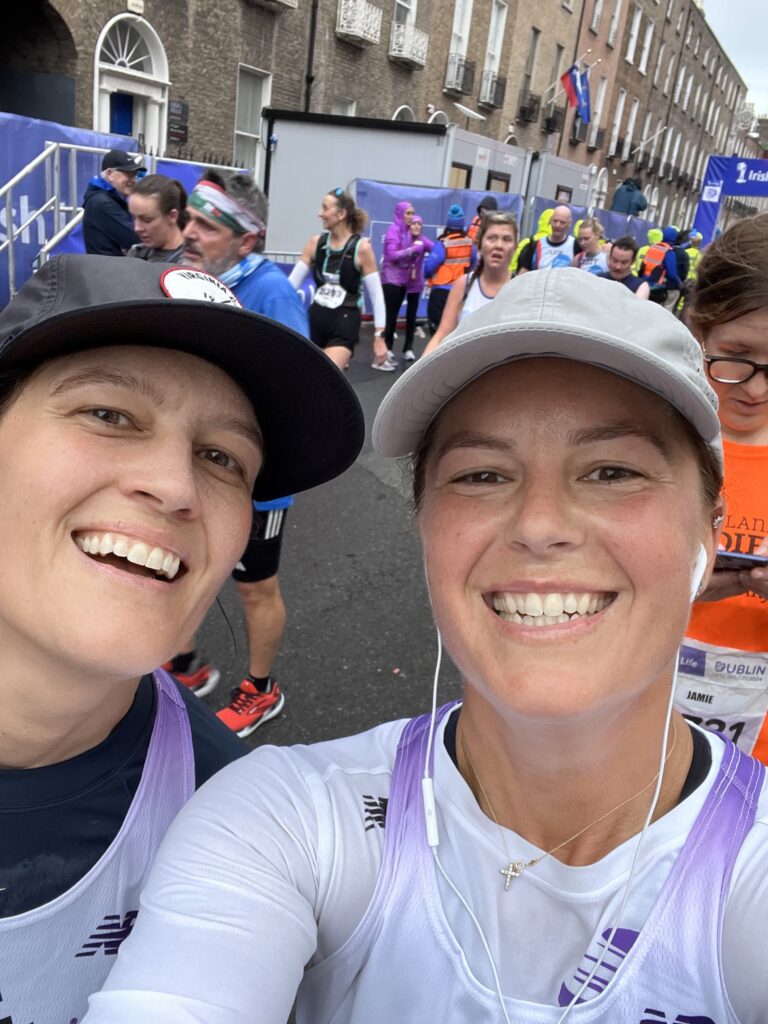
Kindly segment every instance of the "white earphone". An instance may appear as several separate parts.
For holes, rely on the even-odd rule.
[[[691,589],[691,601],[694,601],[698,595],[699,589],[708,566],[708,556],[705,548],[702,543],[699,547],[698,555],[693,569]]]
[[[437,632],[438,650],[433,682],[432,711],[427,743],[422,781],[422,794],[427,841],[432,851],[437,869],[469,915],[478,933],[490,966],[501,1011],[506,1024],[511,1024],[501,988],[500,980],[492,952],[481,925],[469,903],[445,871],[438,857],[439,836],[433,780],[431,776],[431,758],[434,741],[436,718],[438,685],[442,654],[442,639],[438,628]],[[654,815],[662,786],[669,731],[677,680],[677,664],[676,660],[666,713],[657,782],[652,802],[638,840],[619,910],[617,921],[603,947],[602,953],[584,982],[558,1020],[558,1024],[564,1024],[574,1007],[580,1003],[583,994],[602,965],[604,957],[621,925],[643,842]],[[690,596],[691,603],[695,600],[708,566],[708,556],[705,547],[701,544],[692,570]],[[424,565],[426,577],[426,559]]]

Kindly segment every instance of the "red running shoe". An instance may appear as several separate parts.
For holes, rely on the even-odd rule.
[[[185,671],[180,671],[174,668],[174,661],[172,660],[162,665],[163,669],[174,676],[179,682],[197,696],[202,698],[214,690],[220,681],[220,671],[210,664],[203,662],[201,658],[196,655]]]
[[[232,697],[229,704],[217,712],[217,717],[230,729],[243,739],[256,730],[263,723],[277,716],[284,706],[285,698],[278,683],[273,681],[270,692],[259,691],[250,680],[246,679],[232,692]]]

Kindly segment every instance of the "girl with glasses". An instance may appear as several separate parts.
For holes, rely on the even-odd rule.
[[[724,441],[726,510],[720,547],[740,555],[768,554],[768,277],[768,214],[737,222],[704,252],[689,314],[691,326],[703,346],[706,371],[719,400],[719,413]],[[722,733],[762,761],[768,762],[768,567],[717,570],[693,612],[680,665],[676,705],[688,717]]]

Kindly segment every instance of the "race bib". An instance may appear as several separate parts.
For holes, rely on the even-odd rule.
[[[748,755],[752,752],[768,712],[768,653],[749,652],[717,647],[687,637],[679,655],[678,679],[674,707],[689,720],[707,729],[721,733]]]
[[[346,290],[338,284],[325,283],[317,289],[313,301],[317,304],[326,308],[334,309],[339,307],[344,303],[346,296]]]

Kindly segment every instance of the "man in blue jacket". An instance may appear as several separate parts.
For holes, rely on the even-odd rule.
[[[627,178],[617,190],[615,194],[611,208],[612,212],[624,213],[630,216],[636,216],[647,208],[647,200],[642,191],[641,181],[635,178]]]
[[[189,196],[187,207],[189,219],[184,231],[183,264],[214,274],[228,286],[246,309],[271,318],[309,338],[308,317],[301,299],[285,274],[264,255],[268,202],[249,174],[239,172],[223,175],[208,168]],[[280,685],[270,675],[282,638],[286,614],[277,576],[285,518],[294,499],[287,497],[264,503],[255,503],[254,534],[233,575],[243,606],[249,643],[249,672],[234,691],[229,704],[219,712],[219,719],[243,738],[281,711],[285,701]],[[186,687],[202,697],[214,689],[220,678],[218,670],[196,654],[193,638],[187,648],[166,666]]]
[[[147,173],[139,154],[118,150],[111,150],[103,157],[101,173],[90,179],[84,195],[83,237],[87,254],[120,256],[125,254],[130,247],[139,242],[127,204],[127,198],[134,189],[138,174]]]

